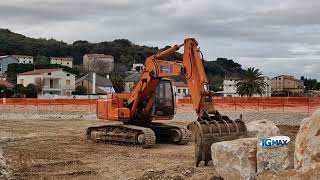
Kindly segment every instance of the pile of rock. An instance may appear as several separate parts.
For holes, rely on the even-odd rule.
[[[272,121],[264,120],[254,121],[247,124],[248,138],[236,139],[238,140],[214,143],[211,148],[212,154],[213,164],[217,172],[225,179],[255,179],[257,172],[261,172],[265,170],[270,170],[287,169],[292,167],[292,161],[290,158],[288,148],[286,146],[269,149],[262,148],[258,145],[259,141],[259,138],[280,135],[279,129]]]
[[[247,125],[248,134],[249,138],[238,139],[233,141],[228,141],[215,143],[211,146],[213,165],[220,176],[227,180],[230,179],[266,179],[270,178],[291,179],[320,179],[320,110],[316,111],[312,116],[303,120],[296,138],[294,157],[290,155],[288,146],[283,146],[272,148],[264,148],[259,145],[259,138],[281,135],[279,129],[272,121],[263,120],[250,122]]]

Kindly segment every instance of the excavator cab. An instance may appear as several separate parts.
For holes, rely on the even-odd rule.
[[[154,103],[152,116],[156,119],[172,119],[175,113],[175,99],[173,91],[172,84],[171,80],[167,79],[161,79],[161,80],[157,87],[156,91],[156,95]]]

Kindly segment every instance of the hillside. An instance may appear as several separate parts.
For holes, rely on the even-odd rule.
[[[116,64],[120,64],[127,69],[131,67],[133,63],[143,63],[147,57],[161,50],[157,47],[151,47],[135,44],[126,39],[119,39],[108,42],[106,41],[98,43],[92,43],[82,40],[76,41],[72,44],[68,44],[62,41],[58,41],[54,39],[46,39],[40,38],[38,39],[27,37],[23,35],[12,32],[7,29],[0,29],[0,55],[15,54],[31,55],[35,57],[39,55],[48,57],[53,56],[72,56],[75,60],[74,64],[82,64],[82,58],[84,54],[91,53],[98,53],[109,54],[113,56]],[[212,88],[216,89],[220,87],[222,82],[222,78],[226,75],[239,75],[242,71],[241,65],[225,58],[219,58],[215,61],[205,61],[204,65]],[[177,59],[181,58],[181,53],[176,53],[167,59]],[[168,46],[164,48],[170,47]]]

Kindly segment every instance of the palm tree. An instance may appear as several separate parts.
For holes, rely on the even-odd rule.
[[[260,70],[252,67],[249,67],[248,69],[244,71],[245,72],[241,75],[241,79],[236,85],[237,89],[237,93],[241,96],[247,96],[251,97],[255,94],[259,94],[260,96],[265,93],[265,88],[266,84],[264,81],[264,79]]]

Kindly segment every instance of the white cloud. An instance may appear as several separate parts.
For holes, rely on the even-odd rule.
[[[292,74],[296,76],[304,75],[310,77],[320,79],[319,67],[320,37],[320,22],[319,15],[320,1],[314,0],[285,0],[281,1],[275,0],[232,0],[228,1],[222,0],[165,0],[161,1],[151,0],[89,0],[57,0],[53,1],[45,0],[1,0],[0,5],[0,23],[2,28],[8,28],[13,31],[33,37],[40,37],[53,38],[71,43],[79,39],[93,42],[108,41],[118,38],[127,38],[134,42],[154,46],[164,46],[182,42],[185,37],[193,36],[199,41],[201,48],[205,55],[206,59],[214,60],[218,57],[232,58],[245,66],[255,66],[270,75],[287,74]]]

